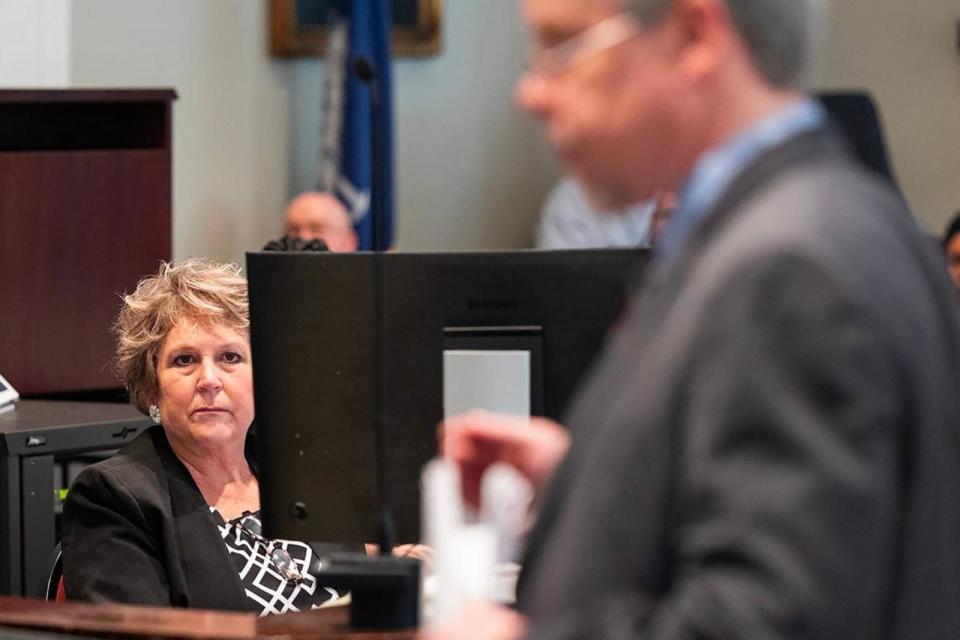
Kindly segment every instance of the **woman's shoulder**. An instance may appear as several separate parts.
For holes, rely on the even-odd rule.
[[[97,484],[107,483],[129,486],[143,486],[144,481],[155,477],[162,472],[164,451],[168,447],[161,425],[156,425],[148,428],[110,457],[106,459],[84,467],[74,481],[72,485]]]

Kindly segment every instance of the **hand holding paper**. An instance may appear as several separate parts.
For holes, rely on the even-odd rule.
[[[443,456],[459,468],[462,479],[463,496],[470,506],[478,506],[481,479],[489,466],[496,462],[502,462],[514,468],[530,483],[538,496],[542,492],[570,445],[570,435],[560,424],[545,418],[529,418],[475,411],[447,419],[440,427],[440,445]]]

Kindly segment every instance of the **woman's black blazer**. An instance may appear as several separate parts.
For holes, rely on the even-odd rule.
[[[189,473],[170,448],[162,427],[156,426],[147,430],[110,459],[84,468],[71,487],[64,507],[63,538],[64,583],[68,599],[240,611],[256,611],[254,603],[245,597],[243,588],[209,508]]]

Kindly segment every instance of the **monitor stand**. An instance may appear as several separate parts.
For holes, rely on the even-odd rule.
[[[419,620],[420,583],[420,561],[414,558],[385,555],[372,556],[361,553],[336,552],[317,558],[310,570],[320,584],[340,589],[348,589],[351,594],[350,613],[351,627],[355,629],[403,629],[417,627]]]

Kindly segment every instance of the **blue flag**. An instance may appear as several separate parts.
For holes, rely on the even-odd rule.
[[[347,203],[353,217],[361,250],[386,250],[393,242],[394,217],[393,104],[392,96],[390,34],[390,0],[337,0],[336,15],[331,26],[327,58],[328,64],[323,110],[320,188],[334,192]],[[376,162],[372,155],[371,88],[357,77],[354,68],[357,59],[363,57],[373,66],[378,105],[375,121],[378,130]],[[374,232],[371,211],[378,208],[382,226],[382,237],[379,246],[374,246]],[[379,184],[381,191],[370,198],[374,167],[381,177]]]

